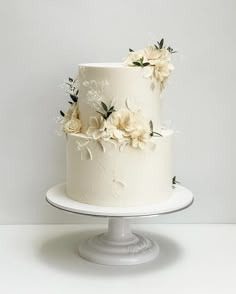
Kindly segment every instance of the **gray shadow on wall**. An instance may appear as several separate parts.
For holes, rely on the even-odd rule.
[[[66,272],[70,274],[79,275],[107,277],[120,277],[130,275],[142,275],[147,274],[151,271],[157,272],[169,267],[178,261],[181,257],[183,253],[183,249],[172,239],[163,235],[155,234],[149,234],[139,231],[148,237],[148,236],[157,241],[160,247],[160,254],[157,259],[149,263],[131,266],[108,266],[91,263],[81,258],[78,254],[78,246],[79,242],[89,237],[104,232],[99,230],[94,231],[90,230],[85,232],[81,231],[60,235],[46,241],[41,246],[38,251],[40,261],[44,263],[58,271]]]

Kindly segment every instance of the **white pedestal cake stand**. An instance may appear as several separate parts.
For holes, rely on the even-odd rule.
[[[162,203],[148,206],[136,207],[128,207],[124,208],[118,207],[106,207],[89,205],[75,201],[67,197],[65,190],[66,184],[59,184],[50,189],[47,193],[47,198],[48,203],[57,208],[70,212],[85,215],[99,217],[108,217],[108,231],[86,240],[79,245],[79,253],[82,258],[95,263],[107,265],[132,265],[150,262],[158,256],[159,252],[159,247],[156,242],[141,235],[140,234],[132,233],[129,225],[128,218],[130,218],[154,216],[176,212],[184,209],[190,206],[194,202],[193,194],[188,190],[182,186],[176,185],[170,198]]]

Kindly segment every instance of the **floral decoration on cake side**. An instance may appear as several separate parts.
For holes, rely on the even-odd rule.
[[[69,78],[69,80],[65,83],[67,88],[66,87],[66,91],[69,95],[71,99],[71,100],[67,102],[71,105],[65,114],[63,111],[60,111],[61,117],[62,115],[62,120],[60,121],[62,126],[62,130],[66,133],[80,133],[81,127],[81,122],[79,118],[79,107],[77,101],[78,101],[78,97],[79,91],[78,86],[76,86],[76,82],[73,78]]]
[[[164,89],[167,80],[172,71],[173,71],[174,67],[171,62],[171,55],[176,52],[169,46],[164,46],[164,39],[160,39],[162,40],[156,44],[148,46],[142,50],[133,51],[135,50],[129,48],[129,53],[127,57],[124,61],[125,65],[134,67],[134,66],[143,68],[144,74],[143,76],[147,78],[154,78],[159,81],[161,86],[161,90]]]

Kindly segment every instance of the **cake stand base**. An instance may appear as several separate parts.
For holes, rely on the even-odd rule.
[[[131,232],[129,224],[127,219],[123,217],[117,218],[110,218],[108,224],[108,232],[90,238],[81,243],[79,247],[79,253],[81,257],[91,262],[107,265],[134,265],[149,262],[153,260],[158,256],[159,252],[159,247],[156,242],[145,237]]]
[[[132,233],[129,226],[128,218],[147,217],[151,217],[155,215],[162,215],[180,211],[190,206],[194,200],[193,195],[189,190],[184,187],[179,185],[175,185],[170,198],[165,201],[147,206],[129,207],[107,207],[91,205],[72,200],[66,195],[66,186],[64,183],[52,187],[47,193],[47,201],[53,206],[59,209],[73,213],[84,215],[100,217],[105,217],[109,219],[108,224],[108,232],[90,238],[81,243],[79,247],[79,253],[82,258],[95,263],[107,265],[132,265],[150,262],[158,256],[159,252],[159,247],[156,242],[136,233]]]

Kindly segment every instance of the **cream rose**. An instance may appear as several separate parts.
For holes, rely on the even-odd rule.
[[[64,132],[69,133],[79,133],[81,129],[81,123],[79,119],[79,109],[77,104],[75,103],[74,103],[67,112],[64,117],[63,122],[63,128]]]
[[[64,131],[67,133],[79,133],[81,128],[81,124],[80,120],[76,118],[72,118],[72,119],[66,122],[64,126]]]

